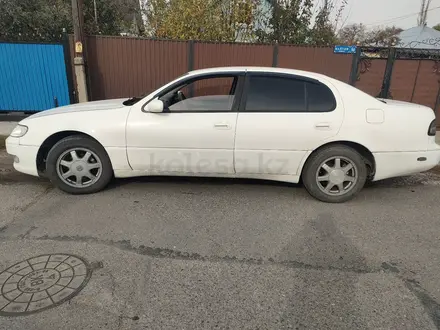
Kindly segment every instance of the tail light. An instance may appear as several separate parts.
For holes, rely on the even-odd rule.
[[[428,135],[431,136],[435,136],[436,134],[436,120],[433,120],[430,125],[428,131]]]

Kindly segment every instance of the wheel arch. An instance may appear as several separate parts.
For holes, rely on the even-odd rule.
[[[37,154],[36,161],[37,170],[39,175],[43,177],[45,176],[46,166],[46,159],[49,152],[56,143],[65,138],[71,136],[81,136],[86,137],[100,144],[103,148],[105,150],[104,146],[94,137],[86,133],[80,131],[74,130],[64,130],[66,131],[61,131],[54,133],[45,139],[43,143],[41,144]]]
[[[310,153],[308,155],[303,162],[300,172],[300,178],[302,178],[303,172],[306,167],[307,163],[311,158],[312,155],[315,154],[321,150],[330,146],[339,145],[346,146],[351,148],[357,151],[363,157],[364,161],[367,166],[368,174],[368,179],[373,179],[376,169],[376,164],[375,159],[373,154],[367,147],[360,143],[346,140],[339,140],[337,141],[332,141],[324,144],[315,149]]]

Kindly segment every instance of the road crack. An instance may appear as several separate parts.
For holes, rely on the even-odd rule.
[[[290,260],[286,261],[278,261],[271,258],[266,259],[260,258],[240,258],[233,256],[210,256],[164,248],[152,247],[141,245],[138,247],[133,246],[129,240],[114,241],[110,240],[103,240],[90,236],[44,236],[40,237],[32,237],[31,240],[44,241],[73,242],[88,243],[92,243],[104,245],[146,256],[153,258],[166,259],[186,260],[208,262],[217,262],[234,263],[254,265],[272,265],[290,268],[298,269],[345,272],[350,273],[367,274],[388,271],[382,267],[373,268],[361,267],[341,267],[329,265],[324,265],[308,264],[303,262]]]

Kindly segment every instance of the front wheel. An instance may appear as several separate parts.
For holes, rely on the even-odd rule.
[[[66,137],[55,144],[49,152],[46,162],[46,167],[47,175],[51,182],[60,189],[68,193],[75,194],[86,194],[98,192],[106,187],[110,181],[113,175],[112,165],[109,158],[104,148],[98,142],[86,137],[77,135]]]
[[[345,202],[351,199],[364,187],[368,174],[366,165],[361,155],[355,149],[341,145],[335,145],[327,147],[312,154],[310,159],[306,163],[303,173],[303,181],[306,189],[312,196],[324,202],[333,203],[340,203]]]

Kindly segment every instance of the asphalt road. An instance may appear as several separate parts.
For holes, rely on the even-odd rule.
[[[10,159],[0,152],[0,272],[24,260],[47,254],[75,255],[86,260],[90,277],[81,291],[71,299],[55,307],[23,316],[0,316],[0,329],[82,329],[397,329],[440,329],[440,176],[430,173],[378,183],[366,188],[356,200],[340,205],[323,204],[310,198],[302,187],[284,184],[249,181],[155,178],[116,181],[103,193],[86,196],[71,196],[54,189],[47,182],[15,173],[11,170]]]

